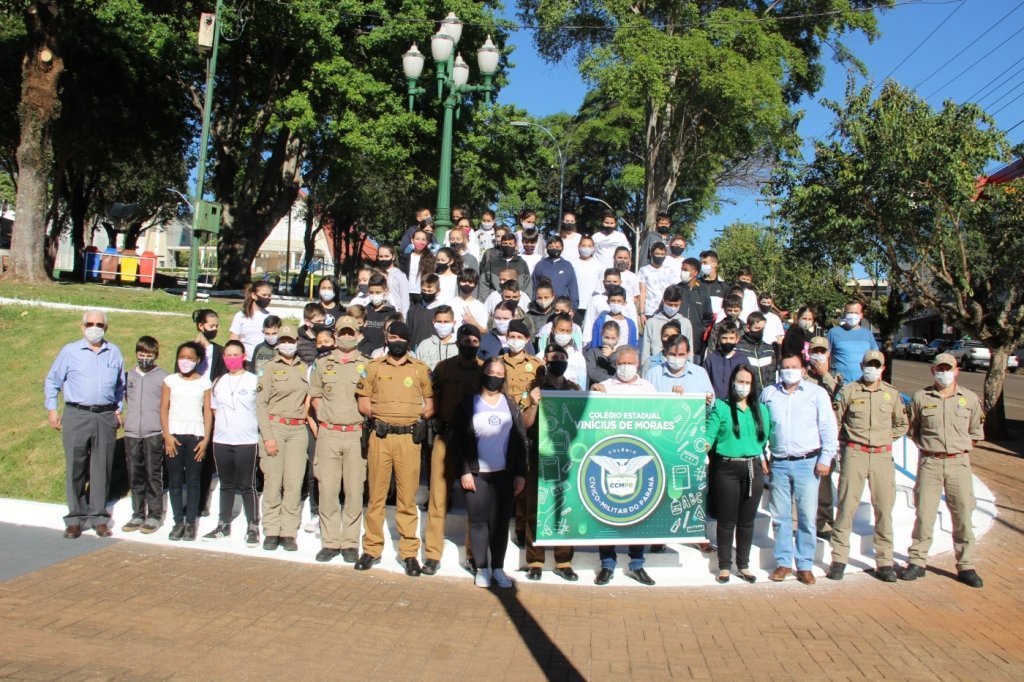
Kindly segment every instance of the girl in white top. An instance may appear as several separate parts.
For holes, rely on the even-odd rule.
[[[462,259],[450,247],[445,247],[438,250],[436,257],[436,268],[439,280],[439,288],[436,301],[442,304],[448,304],[453,299],[458,298],[458,279],[462,272]]]
[[[161,418],[168,473],[168,484],[174,524],[168,539],[192,541],[196,539],[196,523],[200,498],[202,464],[213,427],[210,392],[211,381],[196,370],[205,350],[193,340],[179,345],[176,356],[176,373],[168,375],[164,380],[161,402]],[[188,487],[188,506],[186,511],[182,494],[182,487]]]
[[[224,362],[227,372],[215,381],[211,390],[211,407],[216,417],[213,438],[213,454],[219,478],[220,502],[218,527],[203,537],[204,541],[212,541],[229,536],[235,493],[240,494],[248,527],[245,539],[247,546],[254,547],[259,544],[259,510],[255,488],[255,471],[257,466],[259,433],[256,412],[257,377],[254,373],[246,371],[244,346],[237,340],[227,341],[224,350]]]
[[[230,339],[241,341],[245,347],[247,360],[251,361],[255,347],[264,341],[263,322],[269,315],[268,308],[272,299],[272,288],[268,282],[262,281],[252,284],[247,290],[242,310],[234,315],[230,328]]]

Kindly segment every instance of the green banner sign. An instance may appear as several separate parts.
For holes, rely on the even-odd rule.
[[[703,538],[706,507],[706,404],[704,396],[672,394],[626,395],[580,392],[544,391],[540,403],[537,545],[665,544]]]

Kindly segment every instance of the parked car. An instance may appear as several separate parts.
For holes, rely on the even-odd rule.
[[[1011,358],[1016,358],[1017,362],[1015,366],[1011,366],[1010,369],[1011,372],[1016,373],[1023,364],[1024,366],[1024,346],[1017,348],[1012,354]]]
[[[990,351],[982,342],[974,340],[958,340],[946,351],[956,359],[958,364],[961,369],[969,371],[974,371],[978,369],[988,369],[991,362],[991,355]]]
[[[907,349],[907,358],[920,361],[922,358],[923,353],[928,344],[923,338],[910,343]]]
[[[897,341],[894,347],[895,353],[895,357],[904,359],[908,357],[910,353],[910,349],[912,345],[917,344],[923,348],[928,342],[926,339],[918,337],[903,337]]]
[[[935,356],[948,350],[954,342],[946,339],[935,339],[922,349],[920,355],[920,359],[927,362],[931,362]]]

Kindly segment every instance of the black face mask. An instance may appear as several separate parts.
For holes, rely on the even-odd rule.
[[[684,251],[684,248],[679,246],[670,246],[670,252],[674,257],[678,257],[682,255]]]
[[[656,231],[661,234],[667,234],[669,231],[670,227],[668,226],[656,226]]]
[[[393,261],[392,259],[377,259],[377,264],[380,269],[384,270],[388,269],[392,265]]]
[[[564,360],[555,360],[547,363],[546,365],[547,371],[552,377],[558,378],[563,377],[568,368],[568,362]]]
[[[624,271],[628,269],[628,262],[622,261],[614,261],[614,268],[620,272]]]
[[[547,254],[549,258],[556,259],[560,257],[562,253],[562,249],[555,249],[547,249]]]
[[[734,350],[737,344],[735,343],[720,343],[719,347],[723,353],[727,355]]]
[[[655,265],[661,266],[664,262],[667,257],[663,255],[661,256],[651,256],[651,262]]]
[[[450,267],[450,263],[446,263],[436,262],[435,269],[436,273],[444,273],[448,271]]]
[[[155,358],[144,358],[142,359],[137,359],[138,366],[142,371],[147,372],[152,369],[155,365]]]
[[[327,324],[323,323],[316,323],[311,326],[312,333],[316,334],[325,331],[329,330],[331,328]]]
[[[515,246],[503,245],[499,247],[502,255],[502,256],[506,258],[511,258],[515,253]]]
[[[769,305],[762,305],[764,304],[760,305],[759,306],[760,311],[764,314],[771,312],[773,306]]]
[[[464,284],[459,286],[459,290],[461,294],[467,295],[472,293],[476,288],[476,286],[471,284]]]
[[[317,349],[317,357],[324,357],[330,354],[335,348],[335,346],[318,346]]]
[[[202,330],[202,334],[207,341],[212,341],[216,338],[218,334],[218,330]]]
[[[256,297],[255,300],[256,305],[261,308],[265,308],[269,306],[271,302],[271,297]]]
[[[389,355],[396,358],[404,356],[407,353],[409,344],[407,340],[398,340],[400,341],[388,342],[387,345],[387,350]]]
[[[357,284],[357,291],[359,295],[364,296],[368,295],[368,284]]]
[[[620,285],[613,284],[609,284],[605,283],[604,288],[606,295],[608,295],[612,289],[619,286]]]
[[[469,360],[475,358],[478,353],[478,347],[466,344],[459,344],[458,347],[459,356],[464,359]]]
[[[456,251],[462,251],[465,245],[461,242],[453,242],[455,243],[450,243],[450,248]]]
[[[437,294],[433,293],[428,294],[426,293],[420,293],[421,301],[428,304],[434,302],[436,298]]]
[[[751,331],[747,331],[746,334],[750,340],[760,343],[763,339],[763,330],[758,332]]]
[[[506,378],[488,375],[483,376],[482,384],[485,389],[491,392],[498,392],[503,386]]]
[[[569,223],[563,222],[561,226],[563,231],[570,232],[574,232],[576,228],[576,223]]]

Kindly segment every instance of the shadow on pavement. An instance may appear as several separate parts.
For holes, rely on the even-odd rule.
[[[519,586],[515,585],[510,589],[500,589],[493,592],[514,624],[519,635],[548,680],[571,681],[586,679],[565,655],[558,646],[547,634],[525,606],[520,601],[518,596]]]

